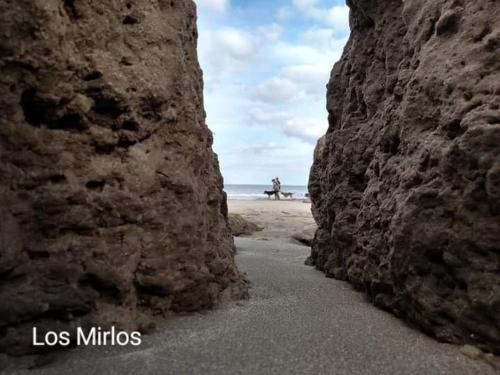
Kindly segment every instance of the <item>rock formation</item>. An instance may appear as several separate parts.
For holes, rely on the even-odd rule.
[[[366,292],[373,303],[415,324],[440,340],[457,343],[468,342],[490,351],[500,353],[500,1],[426,0],[348,0],[352,33],[341,59],[334,67],[328,89],[329,130],[318,145],[310,178],[310,189],[314,215],[319,227],[315,237],[310,261],[329,276],[348,281]]]
[[[209,308],[222,298],[244,297],[247,289],[234,264],[232,238],[227,222],[227,209],[217,159],[211,150],[212,135],[205,123],[202,90],[202,74],[197,61],[196,47],[197,35],[195,6],[191,0],[156,1],[0,0],[0,156],[0,353],[23,354],[31,351],[32,327],[37,326],[40,333],[49,330],[74,331],[77,326],[114,326],[125,330],[148,329],[152,317]]]
[[[243,236],[250,235],[254,233],[263,229],[256,224],[246,219],[242,216],[238,214],[229,214],[229,224],[233,236]]]

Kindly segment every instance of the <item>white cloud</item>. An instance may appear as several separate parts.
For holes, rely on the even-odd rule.
[[[269,25],[261,26],[257,29],[258,34],[264,39],[269,42],[274,42],[278,40],[282,35],[283,31],[283,27],[278,24],[274,23]]]
[[[286,21],[290,19],[294,16],[294,12],[293,11],[290,7],[285,6],[280,8],[279,8],[277,12],[277,19],[280,21]]]
[[[280,41],[274,44],[271,51],[273,61],[279,61],[282,67],[279,73],[258,84],[252,92],[256,97],[262,101],[274,104],[292,102],[299,100],[311,100],[323,102],[326,95],[326,85],[329,79],[331,69],[333,64],[341,55],[346,38],[335,38],[333,29],[314,27],[307,30],[301,36],[298,44],[293,44]]]
[[[324,16],[324,20],[327,25],[333,28],[337,31],[344,30],[349,30],[349,8],[346,6],[334,6],[329,8]]]
[[[307,119],[299,118],[290,118],[282,124],[282,129],[284,133],[292,137],[295,137],[304,141],[308,143],[315,144],[320,137],[325,133],[327,128],[327,124],[326,119],[322,120]]]
[[[287,137],[291,137],[309,144],[314,144],[325,132],[327,128],[327,115],[325,109],[326,89],[333,63],[340,57],[347,37],[336,38],[335,31],[331,28],[314,26],[305,30],[295,43],[278,40],[270,49],[272,61],[279,62],[280,70],[275,74],[256,84],[250,91],[259,102],[258,106],[251,107],[248,111],[248,123],[277,130]],[[300,6],[315,6],[316,2],[303,0]]]
[[[247,65],[256,54],[260,47],[259,46],[258,38],[250,33],[240,29],[229,27],[225,27],[210,31],[206,31],[200,35],[199,49],[200,59],[208,70],[209,74],[220,73],[229,73],[240,70]]]
[[[261,107],[257,107],[249,111],[249,117],[251,122],[255,125],[260,125],[279,128],[282,132],[291,137],[299,139],[307,143],[314,144],[325,132],[327,128],[327,121],[326,117],[322,118],[304,118],[300,116],[285,112],[271,109],[266,109]]]
[[[302,11],[311,11],[312,9],[316,9],[317,0],[293,0],[293,3],[295,7]]]
[[[242,59],[247,58],[255,52],[257,46],[255,40],[252,35],[238,29],[232,28],[223,28],[225,29],[220,29],[214,33],[215,39],[214,41],[223,52],[235,59]]]
[[[211,9],[219,12],[223,12],[224,11],[228,8],[229,4],[229,0],[195,0],[195,1],[199,6]]]
[[[253,30],[248,30],[244,28],[226,27],[215,28],[201,32],[198,45],[199,57],[205,73],[205,80],[208,81],[235,73],[240,73],[244,70],[250,67],[254,67],[261,63],[268,57],[260,55],[266,47],[271,46],[278,42],[283,32],[283,28],[275,23],[260,26]]]
[[[312,28],[307,30],[302,34],[301,39],[307,45],[322,49],[328,49],[333,47],[334,37],[334,30],[330,28]]]
[[[249,116],[252,123],[259,124],[267,125],[274,124],[278,124],[284,122],[290,116],[286,112],[272,111],[267,110],[260,107],[250,109]]]
[[[297,85],[300,85],[301,89],[306,95],[310,95],[317,99],[321,98],[322,100],[326,95],[326,85],[328,81],[331,68],[330,64],[304,64],[302,65],[295,65],[289,66],[283,69],[281,76],[293,82]]]
[[[288,146],[278,144],[274,142],[267,142],[263,143],[259,143],[248,145],[243,146],[235,149],[237,150],[235,151],[244,152],[250,152],[256,154],[273,154],[277,151],[285,150]]]
[[[284,42],[277,42],[272,51],[273,57],[284,64],[297,63],[308,63],[316,60],[322,58],[321,51],[319,51],[314,47],[301,44],[292,44]]]
[[[255,97],[264,102],[273,103],[291,102],[304,97],[304,92],[301,91],[300,87],[290,80],[285,78],[278,77],[274,77],[256,86],[253,92]]]
[[[349,13],[349,8],[345,5],[335,5],[329,8],[319,7],[316,0],[294,0],[293,4],[296,9],[311,18],[321,22],[330,27],[333,28],[336,33],[344,33],[349,30],[349,21],[348,17]]]

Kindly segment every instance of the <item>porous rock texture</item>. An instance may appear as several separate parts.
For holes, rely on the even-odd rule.
[[[152,317],[209,308],[222,298],[245,297],[246,286],[234,263],[232,238],[227,222],[227,207],[217,160],[211,149],[212,135],[205,123],[202,90],[202,74],[197,61],[196,46],[197,37],[195,4],[190,0],[120,0],[98,1],[74,0],[0,0],[0,112],[0,353],[22,354],[31,352],[32,326],[38,327],[39,337],[49,330],[74,332],[77,326],[114,326],[124,330],[147,329]]]
[[[417,325],[440,340],[457,343],[467,342],[500,354],[500,2],[493,0],[349,0],[352,33],[341,58],[334,67],[328,87],[329,130],[318,143],[309,184],[314,216],[319,227],[315,236],[310,262],[329,276],[348,281],[366,292],[372,302]]]
[[[245,236],[250,235],[254,233],[263,229],[253,222],[246,219],[242,216],[238,214],[229,214],[229,225],[231,229],[232,235],[237,237],[240,236]]]

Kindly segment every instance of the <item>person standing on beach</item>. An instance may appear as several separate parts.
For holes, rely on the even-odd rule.
[[[280,184],[278,180],[277,179],[273,179],[272,181],[273,185],[273,189],[275,194],[275,199],[280,200],[279,191],[280,193]]]
[[[275,192],[275,199],[280,200],[280,194],[279,196],[281,189],[281,184],[278,177],[274,179],[273,180],[273,189]]]

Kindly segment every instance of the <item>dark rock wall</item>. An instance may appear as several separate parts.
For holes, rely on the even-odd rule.
[[[247,292],[233,261],[233,241],[227,223],[227,212],[217,160],[211,149],[212,135],[205,123],[202,92],[202,76],[196,53],[196,11],[192,0],[120,0],[98,1],[74,0],[0,0],[0,7],[0,308],[0,353],[21,354],[29,351],[32,328],[74,330],[76,326],[113,325],[125,329],[147,329],[151,317],[208,308],[223,297],[242,297]]]
[[[328,89],[329,130],[317,147],[309,185],[315,218],[319,226],[314,242],[310,261],[329,276],[348,281],[366,292],[373,303],[410,321],[441,340],[458,343],[470,342],[490,351],[500,352],[500,2],[493,0],[468,1],[464,0],[376,0],[349,0],[352,34],[341,59],[334,67]]]

